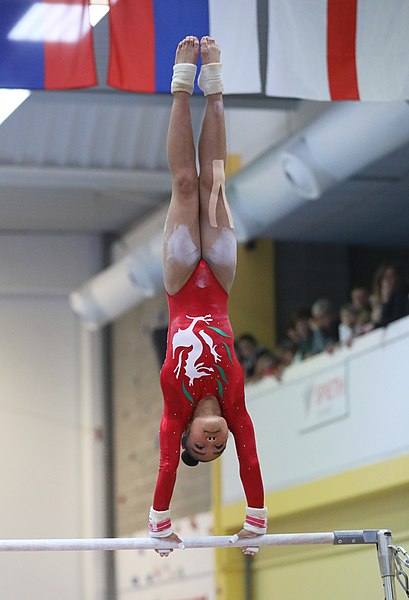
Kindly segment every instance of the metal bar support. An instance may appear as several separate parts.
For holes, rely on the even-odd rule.
[[[395,600],[396,596],[395,583],[395,565],[393,555],[393,549],[391,548],[393,541],[391,531],[384,529],[382,530],[378,530],[377,535],[377,550],[379,566],[383,584],[384,596],[384,600]]]

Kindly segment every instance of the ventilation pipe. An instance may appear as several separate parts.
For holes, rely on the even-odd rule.
[[[346,103],[336,104],[315,123],[311,124],[295,141],[292,148],[283,156],[283,167],[298,193],[307,198],[320,196],[331,184],[332,179],[338,182],[346,179],[383,156],[387,155],[408,142],[409,132],[409,106],[407,102],[392,102],[386,103],[374,102],[362,105],[358,103]],[[299,178],[298,162],[302,163],[310,178],[314,182],[312,186],[304,185],[303,177]],[[315,188],[312,195],[311,188]]]
[[[139,240],[138,245],[121,259],[85,283],[78,289],[72,292],[69,299],[72,310],[82,319],[86,327],[90,330],[96,330],[113,321],[134,306],[155,295],[161,290],[163,285],[162,264],[162,248],[163,228],[166,212],[162,208],[147,222],[143,222],[134,230],[132,237]]]
[[[227,191],[239,242],[244,242],[262,235],[271,224],[292,212],[307,201],[319,198],[324,192],[365,167],[409,142],[409,106],[406,101],[365,103],[359,102],[332,103],[329,109],[284,144],[268,151],[254,162],[228,180]],[[157,293],[162,288],[161,256],[162,236],[166,207],[163,207],[154,217],[137,228],[134,237],[138,242],[133,251],[127,256],[96,276],[70,295],[71,307],[89,327],[96,329],[113,320],[132,307]]]
[[[318,199],[327,190],[379,159],[409,142],[409,104],[404,101],[394,102],[348,102],[332,103],[330,108],[279,148],[271,150],[229,180],[229,196],[238,231],[238,239],[243,242],[261,235],[274,222],[290,213],[308,200]]]

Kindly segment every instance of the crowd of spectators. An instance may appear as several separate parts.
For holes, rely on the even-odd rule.
[[[310,307],[305,306],[294,309],[286,336],[273,351],[261,346],[252,334],[242,334],[236,340],[236,353],[243,367],[246,383],[255,382],[268,375],[273,375],[279,380],[284,369],[291,364],[308,358],[325,351],[330,352],[341,345],[350,345],[353,339],[379,327],[385,327],[390,323],[409,314],[409,286],[397,265],[390,263],[382,263],[375,272],[371,292],[363,286],[356,286],[351,290],[349,302],[336,309],[328,298],[320,298]]]

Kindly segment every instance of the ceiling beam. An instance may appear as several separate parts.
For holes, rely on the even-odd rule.
[[[100,169],[58,167],[0,166],[0,186],[5,187],[56,189],[94,190],[98,192],[102,190],[109,191],[116,190],[129,191],[147,194],[168,194],[171,189],[171,176],[167,170],[158,170],[154,171],[146,170]]]
[[[149,94],[120,91],[113,88],[96,86],[88,89],[68,91],[36,90],[31,94],[30,102],[50,102],[54,101],[72,103],[73,100],[86,102],[95,101],[112,105],[113,100],[118,105],[147,106],[171,106],[173,98],[171,94]],[[226,108],[265,109],[283,111],[292,111],[297,109],[302,101],[296,99],[286,98],[268,97],[261,94],[224,95],[224,104]],[[200,94],[194,94],[191,98],[191,106],[204,107],[206,99]]]

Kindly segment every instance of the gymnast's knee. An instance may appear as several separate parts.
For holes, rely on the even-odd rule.
[[[175,193],[183,199],[185,197],[187,198],[198,192],[198,180],[196,171],[193,169],[188,169],[184,168],[178,170],[172,174],[172,188],[174,193]]]

